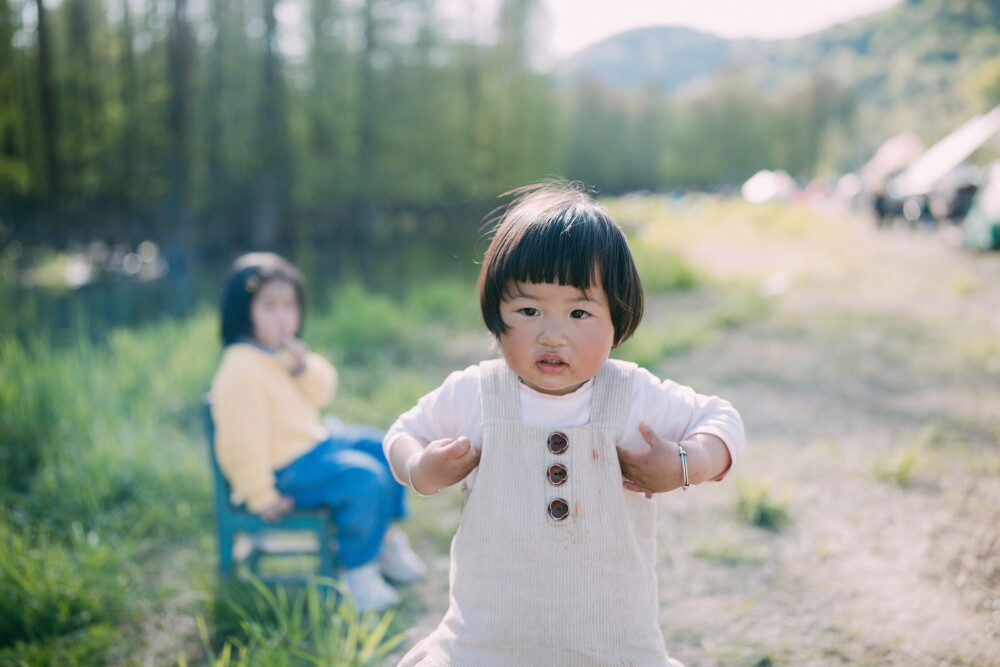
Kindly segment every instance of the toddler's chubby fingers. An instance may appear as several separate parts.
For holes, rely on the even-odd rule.
[[[470,439],[466,436],[462,436],[449,442],[442,447],[442,451],[446,452],[449,457],[456,458],[460,458],[466,454],[472,447]]]
[[[471,443],[470,439],[466,436],[460,436],[453,441],[451,445],[463,453],[471,447]]]
[[[462,453],[457,459],[465,466],[466,470],[470,470],[478,465],[479,460],[481,456],[481,450],[472,443],[468,437],[464,436],[455,441],[463,441],[461,445]]]
[[[663,439],[650,427],[644,422],[642,422],[639,427],[640,433],[646,442],[650,447],[654,447],[663,442]]]
[[[652,498],[654,492],[651,490],[637,484],[627,479],[623,481],[623,487],[628,490],[633,492],[642,493],[648,498]]]

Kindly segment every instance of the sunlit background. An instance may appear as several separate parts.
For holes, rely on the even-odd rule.
[[[995,106],[999,79],[992,3],[806,2],[571,2],[567,0],[262,0],[258,2],[121,0],[4,1],[0,18],[0,89],[4,93],[0,151],[0,234],[6,271],[20,286],[101,284],[110,272],[171,286],[160,297],[169,313],[187,313],[204,295],[202,271],[211,276],[239,249],[269,247],[292,253],[320,248],[337,262],[322,262],[325,272],[364,272],[370,279],[394,280],[371,258],[418,244],[436,248],[466,248],[500,192],[552,175],[583,180],[603,194],[734,190],[760,170],[781,170],[802,186],[819,177],[831,189],[841,175],[859,172],[888,139],[909,132],[922,151],[970,118]],[[79,319],[60,306],[36,305],[62,330]],[[12,308],[46,298],[4,288]],[[985,165],[996,149],[985,148],[974,161]],[[90,326],[100,329],[105,318],[91,309]],[[27,319],[7,318],[3,330],[15,329]],[[308,272],[321,269],[305,256]],[[109,311],[116,322],[131,315]]]
[[[291,664],[307,654],[320,664],[379,664],[379,656],[432,621],[447,598],[447,555],[459,508],[445,493],[415,505],[411,535],[433,571],[374,640],[337,609],[310,627],[285,599],[253,597],[233,605],[216,587],[212,505],[200,400],[219,358],[217,302],[223,273],[234,257],[255,249],[282,252],[301,267],[309,282],[305,341],[337,364],[342,385],[332,409],[346,420],[385,427],[448,373],[489,353],[474,290],[485,221],[510,189],[553,176],[587,182],[628,232],[650,301],[643,329],[615,353],[662,374],[732,399],[745,415],[752,443],[733,480],[663,501],[662,582],[673,613],[666,638],[691,665],[851,664],[997,664],[1000,629],[999,455],[996,413],[1000,355],[1000,3],[989,0],[0,0],[0,664]],[[242,663],[211,654],[227,643],[253,646]]]

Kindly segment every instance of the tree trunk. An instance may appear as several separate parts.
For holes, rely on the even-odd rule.
[[[376,0],[365,0],[363,7],[363,25],[364,43],[360,65],[359,137],[359,152],[358,159],[361,196],[360,206],[357,216],[355,237],[360,256],[366,266],[374,257],[374,227],[377,217],[375,171],[376,159],[376,108],[373,58],[377,49],[377,35],[374,8]]]
[[[210,218],[209,225],[212,234],[218,238],[223,226],[220,217],[224,202],[223,195],[227,190],[222,153],[224,126],[223,120],[224,70],[226,0],[212,0],[212,19],[215,25],[215,40],[213,45],[209,77],[209,86],[206,102],[209,107],[207,117],[208,130],[206,141],[206,150],[207,172],[209,184],[209,204]]]
[[[120,168],[121,179],[119,185],[119,196],[124,208],[124,213],[128,221],[130,235],[135,236],[134,219],[136,204],[138,200],[137,183],[138,151],[138,119],[139,115],[135,60],[133,45],[133,33],[130,4],[129,0],[122,0],[122,52],[121,56],[122,80],[122,102],[126,119],[121,154],[122,164]]]
[[[36,0],[37,20],[38,72],[41,127],[42,131],[40,139],[43,145],[46,184],[44,189],[47,193],[51,209],[58,210],[61,204],[62,191],[61,172],[59,157],[59,145],[60,141],[59,118],[56,93],[53,81],[50,39],[47,22],[47,11],[42,0]]]
[[[193,41],[187,17],[187,0],[175,0],[168,46],[168,74],[170,85],[167,120],[170,143],[167,162],[167,177],[171,187],[164,205],[163,232],[167,239],[167,258],[175,288],[171,291],[172,303],[168,304],[168,311],[174,315],[184,314],[193,303],[194,291],[195,240],[190,205],[189,168],[191,68]]]
[[[279,201],[279,171],[285,166],[281,156],[282,131],[284,127],[280,106],[281,98],[279,63],[274,47],[276,36],[276,0],[266,0],[264,4],[264,18],[266,26],[263,56],[263,81],[259,111],[259,121],[260,145],[262,160],[257,180],[257,205],[252,232],[252,241],[255,248],[262,250],[273,250],[278,235]]]

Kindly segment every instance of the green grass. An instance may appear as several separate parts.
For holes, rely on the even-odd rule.
[[[627,230],[641,238],[643,242],[662,248],[681,248],[691,241],[705,242],[717,238],[748,243],[765,239],[771,240],[836,239],[843,235],[842,226],[835,220],[804,207],[791,206],[777,202],[762,205],[752,204],[738,197],[726,198],[704,195],[686,197],[681,202],[657,196],[640,199],[617,199],[603,202],[613,218]]]
[[[639,241],[634,241],[630,244],[643,287],[647,294],[683,290],[690,290],[707,282],[707,277],[695,267],[679,252],[661,248]]]
[[[773,531],[779,530],[789,519],[788,507],[791,494],[787,492],[776,492],[769,482],[750,480],[746,478],[738,478],[736,482],[738,494],[737,506],[741,517],[751,525]]]
[[[0,341],[0,590],[0,664],[73,664],[92,662],[134,636],[135,615],[165,600],[133,600],[136,579],[154,577],[147,552],[213,545],[210,488],[199,404],[220,357],[217,314],[206,310],[184,320],[115,332],[100,346],[82,337],[72,345],[23,344],[10,339]],[[433,282],[413,288],[399,301],[369,291],[355,283],[334,291],[329,312],[308,314],[303,338],[314,349],[333,358],[341,372],[340,396],[332,407],[345,421],[386,426],[443,378],[436,369],[448,353],[441,331],[460,335],[480,328],[473,287],[463,282]],[[362,633],[360,622],[335,624],[320,638],[310,629],[316,655],[327,657],[341,635],[363,636],[363,645],[351,650],[364,660],[333,664],[362,664],[390,644],[390,637],[369,628]],[[272,627],[261,619],[242,640],[258,656],[273,644]],[[207,579],[203,573],[186,584],[194,589]],[[216,593],[203,591],[210,606]],[[225,634],[211,638],[226,643]]]
[[[730,531],[726,531],[721,534],[712,537],[699,540],[694,547],[692,553],[698,557],[724,566],[755,565],[764,561],[764,556],[759,549],[741,540]]]
[[[920,461],[920,453],[914,448],[899,448],[893,451],[889,456],[877,461],[873,467],[873,475],[880,481],[900,487],[904,487],[908,485]]]
[[[118,622],[128,604],[128,597],[138,575],[135,559],[137,540],[112,536],[104,538],[93,532],[84,532],[78,524],[74,524],[69,535],[56,538],[46,529],[14,530],[8,525],[2,525],[0,543],[0,651],[0,664],[81,664],[90,655],[99,654],[108,649],[119,637]]]
[[[216,598],[212,611],[214,623],[229,628],[219,646],[218,632],[214,639],[203,617],[199,617],[199,628],[210,666],[217,667],[266,665],[276,667],[311,664],[338,667],[361,667],[377,664],[403,641],[404,637],[394,622],[395,613],[391,610],[382,614],[361,613],[341,595],[336,595],[340,583],[326,578],[316,578],[303,589],[269,588],[257,580],[230,586]],[[187,666],[187,659],[181,654],[177,664]]]
[[[631,338],[614,350],[613,357],[635,361],[639,366],[653,370],[664,359],[716,341],[728,331],[760,317],[767,312],[767,302],[755,294],[741,289],[734,289],[727,298],[717,304],[706,305],[690,311],[680,310],[662,325],[646,323],[642,325]]]

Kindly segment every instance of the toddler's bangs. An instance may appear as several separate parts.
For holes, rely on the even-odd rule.
[[[505,283],[503,287],[505,291],[512,283],[551,283],[570,286],[586,291],[599,282],[598,276],[603,263],[600,240],[594,232],[594,225],[566,223],[559,220],[549,220],[544,223],[526,228],[524,233],[508,251],[498,264],[496,273]]]

